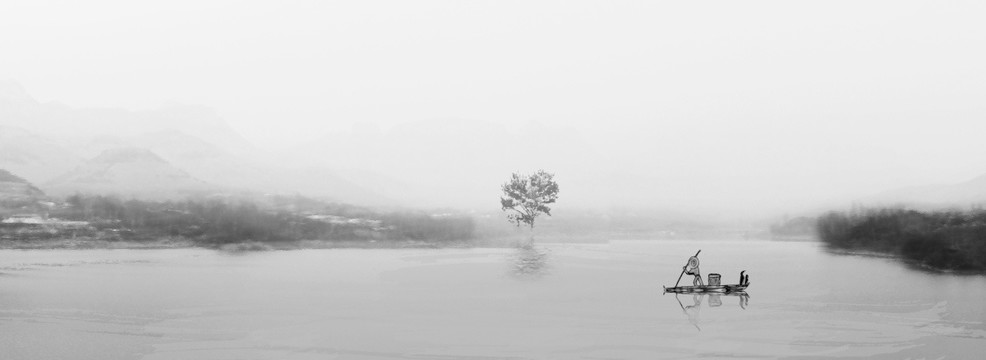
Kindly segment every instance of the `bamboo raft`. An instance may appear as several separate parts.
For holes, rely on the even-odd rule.
[[[722,293],[727,294],[737,292],[743,292],[749,285],[749,283],[743,285],[737,284],[715,285],[684,286],[670,287],[664,287],[664,293]]]
[[[664,286],[664,293],[684,293],[688,294],[709,293],[727,294],[736,293],[744,293],[745,289],[750,285],[749,279],[745,274],[745,270],[740,273],[740,284],[720,284],[721,275],[716,273],[709,274],[709,284],[686,286],[678,286],[678,285],[688,266],[693,266],[697,274],[698,262],[698,256],[702,250],[699,250],[695,255],[689,259],[689,264],[682,268],[682,272],[679,276],[678,281],[673,287],[668,287]]]

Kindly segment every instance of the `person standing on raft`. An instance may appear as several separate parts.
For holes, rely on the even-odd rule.
[[[700,274],[699,264],[699,260],[697,256],[693,256],[688,259],[687,265],[683,267],[685,274],[694,275],[693,285],[695,286],[704,285],[702,278]]]

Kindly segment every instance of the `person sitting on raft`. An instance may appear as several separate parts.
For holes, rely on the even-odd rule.
[[[690,257],[686,266],[682,266],[685,273],[690,275],[694,275],[693,285],[695,286],[704,285],[702,278],[700,274],[699,265],[699,261],[697,256]]]

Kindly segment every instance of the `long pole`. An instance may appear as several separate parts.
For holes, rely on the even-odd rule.
[[[676,281],[675,287],[677,287],[680,282],[680,281],[682,277],[685,272],[685,271],[684,267],[679,277],[678,281]],[[701,251],[700,249],[695,255],[695,257],[697,257]],[[686,262],[686,266],[687,268],[687,264]]]

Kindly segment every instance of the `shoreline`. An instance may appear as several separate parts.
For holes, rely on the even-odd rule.
[[[451,248],[476,247],[471,243],[466,241],[460,242],[438,243],[414,241],[341,241],[319,240],[306,240],[279,242],[264,242],[250,241],[222,244],[201,243],[186,239],[163,238],[149,241],[58,239],[50,240],[0,240],[0,250],[94,250],[98,249],[107,250],[119,249],[140,250],[198,248],[228,251],[263,251],[286,250],[342,248],[385,248],[389,249],[400,248]]]
[[[270,242],[248,240],[239,242],[221,243],[207,242],[178,237],[165,237],[152,240],[137,240],[78,238],[28,239],[0,239],[0,250],[108,250],[119,249],[142,250],[195,248],[236,252],[245,251],[277,251],[315,249],[357,249],[454,248],[514,248],[527,245],[527,238],[518,237],[499,237],[449,241],[391,240],[297,240]],[[616,241],[695,241],[699,242],[711,239],[699,238],[686,239],[609,236],[600,235],[573,237],[568,237],[551,234],[535,238],[534,244],[604,244]],[[837,249],[830,249],[826,247],[828,252],[852,255],[868,255],[876,257],[893,257],[893,255]],[[761,241],[776,242],[792,242],[788,240],[766,239],[756,239]],[[749,239],[727,239],[727,241],[749,241]],[[800,242],[816,242],[814,241],[796,241]]]
[[[908,258],[902,255],[872,250],[839,248],[835,248],[830,245],[823,243],[822,249],[827,252],[834,255],[849,256],[854,256],[895,260],[912,269],[928,272],[951,275],[986,275],[986,269],[974,270],[959,270],[936,267],[919,260]]]

